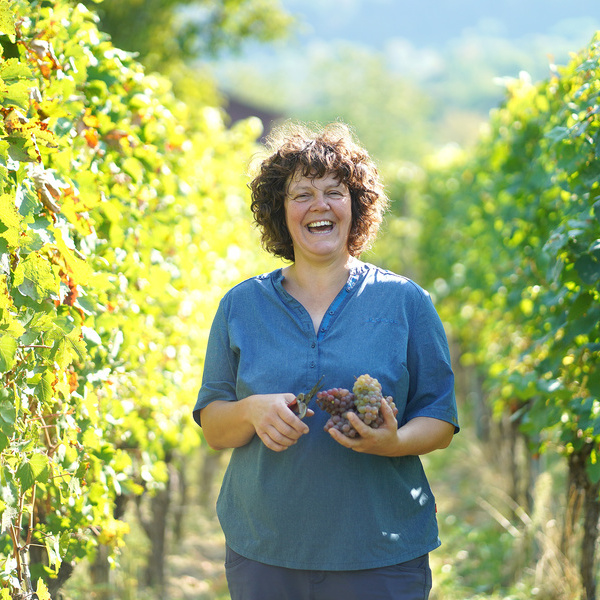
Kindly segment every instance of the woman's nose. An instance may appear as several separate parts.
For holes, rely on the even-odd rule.
[[[329,204],[325,193],[319,191],[314,194],[312,203],[311,205],[311,209],[314,210],[326,208],[327,209],[329,208]]]

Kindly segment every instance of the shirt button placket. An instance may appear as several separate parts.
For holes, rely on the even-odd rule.
[[[310,345],[311,349],[310,355],[309,368],[311,369],[315,369],[318,361],[318,353],[317,342],[314,340],[312,340]]]

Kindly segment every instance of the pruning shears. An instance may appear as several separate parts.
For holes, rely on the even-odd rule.
[[[310,401],[317,392],[320,385],[324,378],[324,374],[311,390],[307,393],[299,393],[296,397],[288,406],[293,412],[297,413],[300,419],[303,419],[305,416],[307,411],[307,407]]]

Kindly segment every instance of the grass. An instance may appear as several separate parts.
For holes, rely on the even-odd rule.
[[[423,458],[438,504],[438,516],[442,546],[432,554],[432,568],[434,572],[434,589],[431,600],[550,600],[574,600],[580,593],[575,567],[559,551],[561,532],[555,517],[565,510],[561,506],[564,475],[559,462],[539,475],[534,489],[531,515],[514,502],[506,492],[510,487],[508,473],[470,432],[463,430],[448,449]]]

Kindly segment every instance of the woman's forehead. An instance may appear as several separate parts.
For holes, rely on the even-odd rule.
[[[337,185],[342,183],[338,174],[334,171],[326,171],[323,175],[319,175],[316,171],[305,175],[302,169],[297,169],[290,177],[287,185],[287,189],[293,189],[304,186],[314,186],[316,182],[320,185],[333,183]]]

